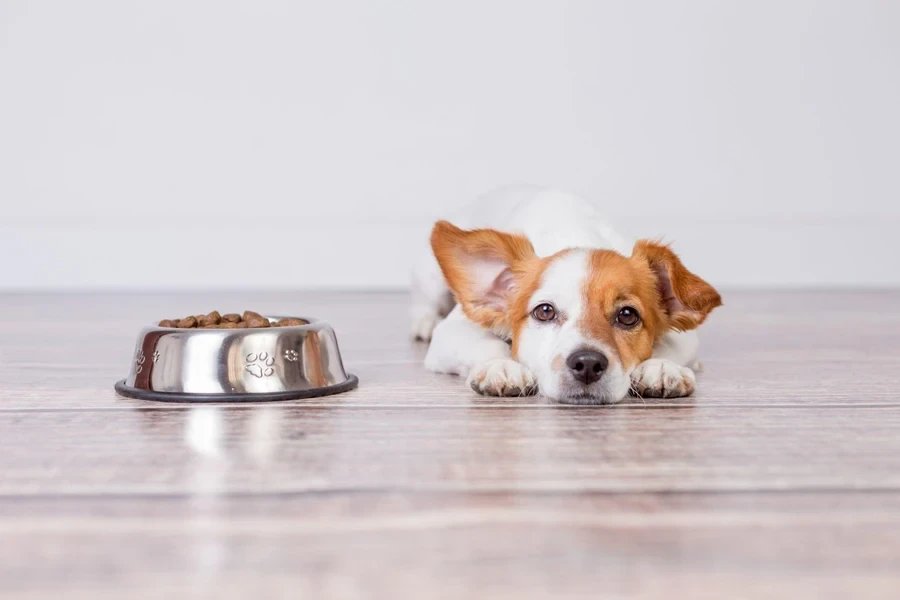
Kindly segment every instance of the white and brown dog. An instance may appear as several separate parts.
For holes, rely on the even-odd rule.
[[[450,222],[440,221],[433,228],[430,251],[413,275],[412,335],[431,342],[424,365],[431,371],[467,376],[469,385],[479,394],[511,397],[539,392],[556,401],[587,404],[616,403],[631,391],[649,397],[687,397],[694,391],[698,341],[695,330],[713,309],[721,305],[720,294],[710,285],[686,269],[669,247],[642,240],[632,244],[608,227],[593,203],[559,191],[532,187],[510,187],[488,193]]]

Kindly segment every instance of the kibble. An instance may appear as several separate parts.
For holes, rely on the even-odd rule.
[[[199,326],[204,327],[209,326],[213,326],[218,325],[221,321],[221,317],[218,311],[213,311],[208,314],[196,317]]]
[[[285,318],[280,320],[273,324],[273,326],[277,327],[300,326],[305,325],[308,323],[300,319],[292,318]]]
[[[258,313],[251,311],[244,311],[242,317],[242,321],[250,322],[254,320],[262,319],[264,317]]]
[[[217,310],[204,315],[191,316],[180,319],[166,319],[159,321],[159,327],[167,327],[191,329],[195,328],[210,329],[232,329],[239,328],[243,329],[256,328],[300,326],[309,324],[305,320],[294,318],[283,318],[276,322],[271,322],[259,313],[252,311],[245,311],[242,315],[235,313],[228,313],[222,316]]]

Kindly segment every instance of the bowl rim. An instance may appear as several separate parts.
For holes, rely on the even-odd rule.
[[[291,318],[306,321],[305,325],[282,326],[277,328],[265,327],[220,329],[212,328],[208,329],[200,327],[187,328],[169,327],[165,327],[154,324],[146,326],[144,331],[152,331],[156,330],[161,331],[195,332],[235,331],[233,330],[246,331],[269,331],[273,329],[278,330],[298,330],[315,326],[330,326],[327,322],[317,318],[297,316],[273,315],[260,315],[270,321]]]

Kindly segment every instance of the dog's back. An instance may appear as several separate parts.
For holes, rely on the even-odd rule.
[[[538,256],[546,256],[567,248],[578,247],[612,249],[626,255],[630,254],[634,240],[628,240],[614,231],[596,204],[567,192],[538,186],[516,185],[495,189],[483,195],[448,219],[452,224],[464,229],[489,228],[507,232],[525,234],[534,245]]]

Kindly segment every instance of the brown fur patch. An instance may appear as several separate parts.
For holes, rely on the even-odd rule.
[[[636,243],[633,253],[633,260],[647,264],[657,280],[658,293],[661,297],[662,306],[668,317],[669,327],[684,331],[694,329],[704,322],[711,311],[722,305],[721,296],[711,285],[685,268],[678,257],[668,246],[645,240],[641,240]]]
[[[698,327],[713,309],[721,305],[721,298],[713,287],[686,269],[676,255],[667,247],[646,241],[638,241],[631,258],[626,258],[614,251],[591,251],[588,274],[583,289],[585,306],[580,326],[586,337],[598,340],[615,349],[624,368],[632,367],[651,357],[653,346],[660,337],[672,329],[689,330]],[[641,316],[641,323],[631,328],[621,327],[615,323],[618,311],[627,306],[635,308]]]
[[[641,265],[613,251],[599,250],[590,252],[588,273],[583,287],[584,309],[579,326],[585,336],[600,341],[615,351],[624,369],[632,367],[649,358],[656,340],[665,330],[665,320],[659,307],[659,299],[655,278],[649,268]],[[641,322],[633,328],[624,328],[616,324],[617,311],[627,306],[635,308],[641,316]]]

